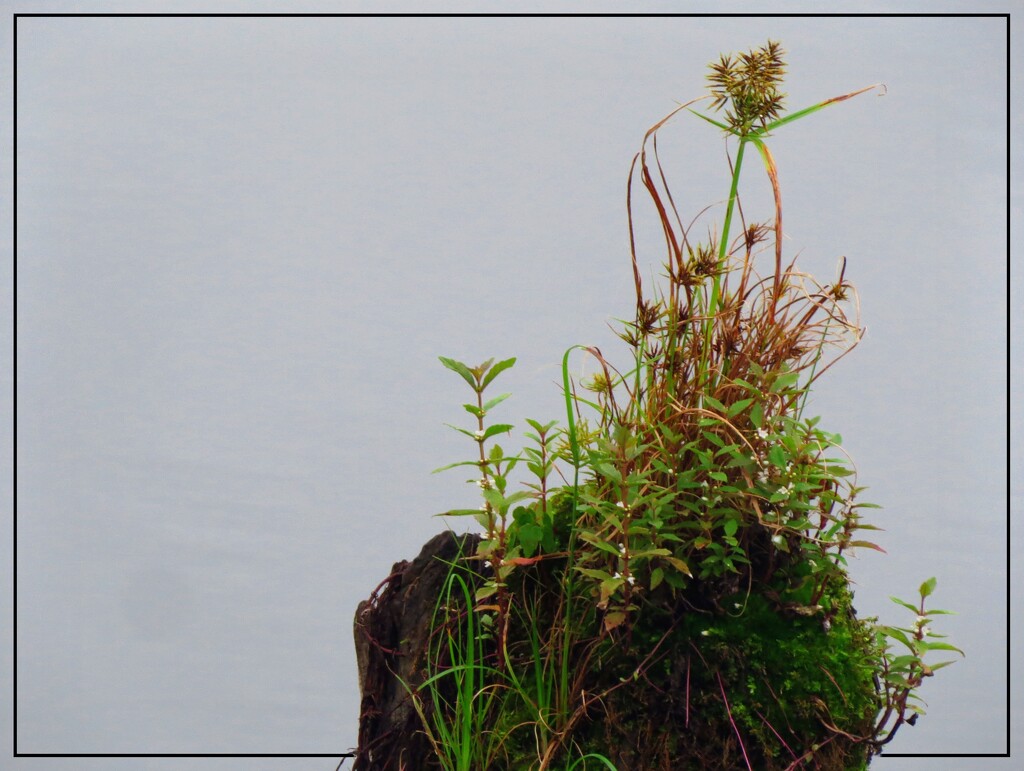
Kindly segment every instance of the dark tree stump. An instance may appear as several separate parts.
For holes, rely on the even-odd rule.
[[[354,771],[409,771],[428,768],[434,755],[423,731],[422,722],[403,683],[415,690],[424,680],[432,616],[450,570],[448,563],[474,553],[481,536],[473,534],[456,535],[447,531],[432,538],[411,563],[403,560],[394,564],[391,573],[366,600],[359,603],[354,620],[354,632],[361,700],[358,741]]]

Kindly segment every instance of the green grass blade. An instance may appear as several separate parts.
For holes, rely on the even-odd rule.
[[[581,762],[585,762],[588,758],[600,761],[604,766],[612,771],[618,771],[617,767],[606,757],[600,754],[595,753],[591,753],[578,758],[568,769],[568,771],[573,771]]]
[[[780,127],[811,114],[817,112],[826,107],[851,98],[881,86],[884,90],[884,84],[875,84],[847,94],[829,99],[785,116],[761,128],[754,129],[751,133],[756,136],[763,136]]]
[[[691,109],[690,112],[694,115],[727,132],[738,136],[734,130],[727,125],[719,122],[703,114]]]

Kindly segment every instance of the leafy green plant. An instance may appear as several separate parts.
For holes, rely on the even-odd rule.
[[[871,86],[783,115],[784,52],[772,40],[764,47],[711,64],[711,110],[726,109],[722,121],[682,104],[648,131],[630,169],[627,202],[636,315],[618,333],[629,349],[628,366],[618,370],[596,347],[572,346],[562,358],[565,427],[529,419],[528,445],[512,456],[491,440],[515,427],[487,420],[508,393],[491,398],[484,392],[516,359],[471,366],[442,356],[441,363],[464,379],[476,398],[463,406],[476,420],[473,428],[452,427],[476,443],[475,457],[443,468],[472,467],[484,504],[445,513],[472,517],[484,528],[473,585],[460,580],[465,630],[456,636],[443,618],[437,628],[448,642],[448,665],[427,682],[456,681],[454,701],[436,701],[429,730],[445,769],[488,768],[500,752],[508,768],[577,768],[589,758],[609,768],[677,768],[686,762],[751,768],[860,768],[920,712],[918,690],[924,678],[952,662],[925,664],[928,651],[957,649],[936,639],[925,603],[936,581],[924,582],[917,605],[896,601],[916,614],[911,628],[879,626],[853,612],[846,565],[853,548],[883,549],[863,535],[875,529],[862,515],[870,508],[839,436],[803,414],[812,385],[861,340],[858,305],[842,260],[836,280],[822,285],[783,258],[781,187],[768,140],[785,125],[869,90]],[[657,151],[658,131],[684,110],[721,130],[735,145],[723,222],[700,239],[676,209]],[[647,293],[641,278],[633,227],[633,187],[637,177],[653,203],[664,236],[663,282]],[[746,146],[756,149],[774,193],[771,221],[747,221],[739,194]],[[577,384],[569,374],[570,357],[579,350],[597,363],[591,379]],[[688,718],[697,709],[718,720],[694,731]],[[532,478],[513,492],[511,473],[522,463]],[[474,737],[490,748],[484,755],[470,748]],[[759,269],[762,252],[770,252],[769,271]]]
[[[914,605],[894,597],[889,599],[914,613],[915,617],[913,627],[878,626],[878,644],[883,650],[881,669],[885,698],[884,709],[876,724],[875,743],[879,748],[892,740],[897,729],[905,723],[913,725],[924,712],[917,691],[925,678],[933,676],[936,671],[951,664],[956,660],[948,660],[929,664],[924,662],[924,656],[931,651],[952,651],[963,655],[963,651],[948,643],[935,640],[946,637],[932,631],[933,616],[951,614],[948,610],[926,609],[925,601],[935,590],[936,579],[932,577],[920,585],[918,605]],[[898,643],[906,649],[906,653],[893,655],[891,643]]]

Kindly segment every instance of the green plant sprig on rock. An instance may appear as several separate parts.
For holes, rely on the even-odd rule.
[[[514,456],[488,441],[514,427],[484,420],[509,394],[485,399],[485,390],[515,359],[470,366],[443,356],[441,362],[464,379],[477,398],[464,409],[476,418],[475,429],[455,428],[477,444],[476,458],[447,466],[474,466],[483,507],[445,512],[450,516],[472,516],[486,531],[472,563],[476,589],[460,584],[467,612],[482,622],[457,638],[474,647],[473,672],[486,675],[472,694],[475,718],[492,727],[503,768],[579,768],[594,760],[610,768],[863,768],[901,726],[916,721],[918,686],[945,663],[924,664],[929,650],[959,650],[936,639],[924,600],[935,588],[934,578],[922,585],[918,605],[898,601],[916,614],[912,628],[879,626],[854,614],[846,566],[852,548],[882,549],[861,533],[877,529],[862,519],[866,504],[840,437],[802,415],[811,385],[862,338],[857,299],[842,259],[836,281],[823,285],[783,260],[781,191],[776,165],[765,141],[782,126],[876,87],[865,88],[782,116],[784,51],[771,40],[765,47],[711,64],[711,108],[725,110],[724,123],[682,104],[648,131],[630,169],[627,205],[636,304],[634,317],[619,332],[630,351],[629,367],[619,371],[596,347],[572,346],[562,359],[566,427],[530,420],[530,444]],[[684,109],[718,128],[737,143],[721,232],[698,241],[678,213],[657,153],[657,133]],[[644,292],[633,228],[633,181],[637,176],[652,202],[664,235],[663,284]],[[770,222],[747,222],[738,196],[745,146],[756,147],[773,190],[774,208]],[[569,375],[569,356],[578,349],[597,361],[597,374],[578,386]],[[467,719],[465,705],[436,705],[431,735],[441,735],[435,720]],[[513,493],[510,473],[523,460],[535,480]],[[770,272],[758,272],[759,256],[770,248]],[[704,714],[700,729],[690,722],[691,711]],[[889,643],[905,646],[907,653],[895,656]]]

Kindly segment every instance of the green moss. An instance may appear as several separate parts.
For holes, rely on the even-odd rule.
[[[870,737],[873,720],[880,706],[874,680],[878,659],[871,628],[854,616],[847,587],[837,587],[829,598],[833,614],[827,625],[824,615],[804,616],[777,609],[762,596],[738,597],[734,601],[744,607],[741,613],[717,616],[706,628],[696,633],[707,640],[703,654],[709,667],[721,675],[731,714],[741,732],[755,739],[767,756],[782,759],[787,751],[781,739],[789,735],[802,750],[831,736],[846,738],[833,728],[855,737]],[[691,633],[700,622],[689,622]]]
[[[734,612],[682,614],[675,619],[673,633],[661,644],[659,660],[637,682],[628,681],[672,622],[663,616],[641,614],[634,629],[631,651],[609,644],[592,687],[597,691],[624,682],[596,707],[589,724],[578,731],[577,742],[606,751],[621,769],[747,768],[744,753],[756,769],[784,769],[805,752],[813,755],[818,768],[842,771],[867,767],[868,746],[858,738],[870,736],[880,702],[873,680],[879,657],[870,626],[855,617],[848,588],[838,579],[824,600],[833,614],[826,631],[823,615],[803,616],[781,608],[761,594],[739,595],[722,604]]]

